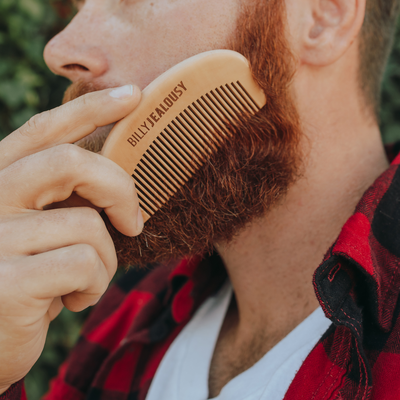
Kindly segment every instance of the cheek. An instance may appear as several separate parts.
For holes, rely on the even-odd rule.
[[[113,23],[115,36],[113,38],[114,45],[110,47],[113,54],[114,67],[123,75],[131,78],[142,88],[148,84],[166,70],[189,57],[205,51],[226,48],[235,28],[238,11],[237,0],[148,0],[135,3],[127,4],[125,8],[120,10]]]

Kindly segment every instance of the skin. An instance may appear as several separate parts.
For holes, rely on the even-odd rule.
[[[304,162],[303,175],[290,189],[284,200],[263,219],[255,221],[232,242],[216,244],[228,271],[235,293],[218,340],[211,366],[209,383],[210,397],[215,397],[229,380],[252,365],[318,306],[311,282],[312,274],[366,189],[387,167],[378,126],[360,94],[358,83],[358,37],[365,11],[365,0],[286,0],[288,13],[288,38],[299,62],[292,87],[303,126],[304,136],[301,146]],[[0,231],[6,239],[0,243],[0,393],[25,375],[41,353],[49,322],[59,313],[62,304],[73,310],[80,310],[95,302],[104,291],[116,268],[115,251],[98,213],[86,206],[72,209],[42,210],[45,205],[68,198],[73,191],[108,213],[113,224],[123,233],[133,236],[141,231],[142,225],[137,219],[138,204],[131,178],[107,159],[69,145],[101,126],[117,121],[135,108],[140,97],[139,90],[122,99],[111,98],[108,90],[91,94],[35,118],[0,143],[0,184],[2,188],[0,203]],[[122,2],[115,0],[87,0],[79,5],[79,13],[67,28],[50,42],[45,51],[46,62],[53,71],[72,80],[92,81],[110,87],[133,82],[142,89],[159,74],[178,62],[202,51],[227,47],[235,26],[238,4],[236,0],[133,0]],[[98,182],[90,171],[101,168],[102,181]]]
[[[49,42],[44,53],[45,59],[49,67],[54,73],[65,76],[72,81],[81,79],[109,86],[111,81],[114,86],[133,82],[142,89],[163,72],[189,57],[208,50],[225,48],[234,29],[238,7],[238,0],[225,0],[216,2],[211,0],[127,0],[122,2],[115,0],[88,0],[76,2],[80,11],[66,29]],[[103,34],[99,35],[100,26]]]

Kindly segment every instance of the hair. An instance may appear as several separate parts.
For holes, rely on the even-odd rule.
[[[165,262],[172,258],[212,253],[215,243],[229,243],[255,219],[264,216],[270,209],[278,204],[301,173],[302,161],[299,145],[302,134],[300,121],[290,89],[295,66],[293,56],[285,36],[286,20],[284,2],[280,0],[269,0],[252,7],[243,7],[230,48],[242,53],[249,61],[255,78],[266,94],[267,103],[254,117],[241,119],[240,123],[227,129],[231,131],[217,151],[213,153],[191,179],[146,223],[142,234],[135,239],[125,237],[108,224],[109,230],[115,244],[120,265],[143,265],[154,262]]]
[[[359,78],[362,94],[365,100],[367,107],[372,110],[378,120],[379,117],[381,98],[381,86],[386,66],[392,46],[396,28],[396,24],[400,6],[400,0],[367,0],[365,18],[360,37],[360,61]]]
[[[364,23],[361,31],[360,42],[360,58],[359,81],[362,95],[367,106],[378,119],[379,117],[381,98],[381,86],[386,66],[391,50],[396,29],[396,23],[400,8],[400,0],[366,0],[366,10]],[[57,0],[52,4],[64,18],[72,12],[76,0]]]

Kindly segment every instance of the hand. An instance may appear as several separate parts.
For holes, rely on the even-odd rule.
[[[80,311],[97,302],[106,289],[118,266],[113,243],[98,212],[90,207],[43,209],[48,205],[66,200],[74,193],[100,209],[104,209],[113,225],[125,235],[134,236],[140,233],[143,226],[133,179],[116,164],[100,155],[89,152],[71,144],[94,131],[96,127],[110,124],[124,117],[136,107],[140,100],[140,90],[134,86],[133,94],[120,98],[110,97],[111,89],[85,95],[56,109],[33,117],[29,122],[0,142],[0,394],[26,375],[42,353],[49,324],[60,312],[64,306],[73,311]]]

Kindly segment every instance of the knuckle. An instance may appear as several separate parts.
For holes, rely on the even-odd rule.
[[[86,268],[92,270],[93,268],[97,268],[100,261],[99,257],[96,250],[91,246],[89,245],[83,244],[79,246],[79,251],[77,255],[79,259],[81,265],[86,266]]]
[[[69,161],[77,161],[81,159],[82,155],[82,151],[78,146],[71,144],[63,144],[55,147],[56,151],[56,157],[61,159],[62,162]]]
[[[96,235],[98,234],[102,234],[105,232],[106,228],[105,229],[105,224],[100,215],[95,209],[89,208],[85,208],[84,212],[85,216],[82,220],[86,227],[91,233]]]
[[[72,144],[64,144],[57,146],[52,149],[52,164],[59,165],[61,169],[62,167],[69,171],[71,171],[79,168],[83,161],[83,150],[77,146]]]
[[[41,136],[46,126],[50,119],[50,111],[37,114],[32,117],[19,129],[19,133],[23,136],[28,137],[34,139]]]
[[[80,261],[80,265],[84,267],[79,269],[85,269],[84,280],[84,286],[87,288],[91,288],[90,292],[94,291],[96,294],[101,295],[107,290],[109,282],[107,273],[105,268],[96,250],[92,246],[88,245],[82,245],[80,251],[78,255]]]

